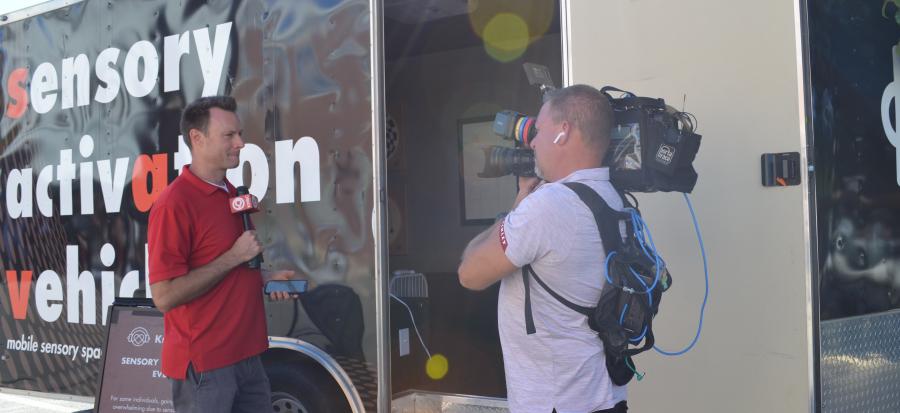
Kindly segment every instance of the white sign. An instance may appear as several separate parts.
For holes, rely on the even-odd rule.
[[[898,105],[900,98],[900,56],[898,46],[894,45],[892,49],[892,54],[894,81],[888,84],[884,90],[881,102],[881,116],[884,132],[889,141],[894,147],[898,149],[896,166],[897,170],[897,182],[900,187],[900,145],[900,136],[897,129],[900,124],[900,105]],[[892,127],[889,112],[891,101],[894,101],[894,124]]]

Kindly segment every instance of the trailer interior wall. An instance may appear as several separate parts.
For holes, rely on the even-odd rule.
[[[811,411],[811,321],[808,255],[806,177],[802,186],[763,188],[760,182],[760,154],[771,152],[799,152],[806,163],[798,50],[798,19],[794,2],[767,0],[742,4],[705,0],[594,1],[573,0],[568,6],[570,73],[573,82],[601,86],[610,84],[642,95],[664,97],[669,104],[680,109],[686,94],[685,109],[697,116],[703,140],[695,165],[700,177],[692,198],[704,236],[710,271],[710,295],[702,335],[695,349],[681,357],[665,357],[650,351],[637,357],[638,369],[648,375],[630,386],[629,403],[637,411],[759,412],[764,411]],[[671,351],[686,346],[695,334],[704,286],[702,265],[689,213],[680,194],[639,195],[641,208],[674,277],[673,287],[665,296],[655,326],[658,347]]]
[[[540,90],[529,85],[522,66],[523,61],[548,65],[557,84],[561,78],[560,36],[557,31],[534,39],[521,56],[506,63],[489,57],[482,44],[400,56],[387,62],[385,76],[388,115],[397,125],[399,148],[387,164],[387,182],[391,208],[398,209],[389,213],[392,241],[389,267],[391,271],[410,270],[423,274],[427,284],[427,299],[405,298],[415,314],[419,329],[431,353],[445,356],[450,364],[446,376],[436,379],[430,378],[424,368],[427,358],[410,323],[407,309],[395,301],[391,303],[391,352],[392,392],[396,394],[411,390],[505,398],[506,390],[497,325],[497,286],[478,292],[466,290],[459,284],[457,270],[462,251],[470,240],[487,228],[488,224],[463,223],[461,188],[460,124],[470,122],[491,122],[497,111],[507,109],[536,115],[541,105]],[[387,55],[391,56],[412,44],[441,44],[445,37],[473,35],[461,32],[471,30],[467,18],[459,31],[439,31],[425,25],[421,31],[422,39],[401,39],[386,43]],[[409,355],[399,355],[399,332],[402,328],[409,332]],[[515,181],[511,177],[509,198],[502,201],[511,205],[515,195]],[[485,137],[499,145],[505,141],[491,133]],[[466,167],[480,169],[483,164]]]
[[[389,175],[390,182],[405,188],[407,200],[404,210],[404,240],[401,252],[392,252],[391,269],[412,269],[422,272],[452,272],[455,277],[461,253],[470,240],[486,229],[488,225],[462,224],[460,185],[460,152],[459,121],[479,120],[492,121],[495,113],[506,108],[535,116],[541,105],[540,90],[529,86],[521,62],[534,62],[550,66],[555,79],[560,79],[559,34],[549,34],[532,42],[521,58],[507,63],[498,62],[486,54],[482,46],[421,55],[389,62],[386,72],[389,114],[398,122],[402,151],[400,165],[389,166],[395,173]],[[508,142],[496,136],[496,145]]]

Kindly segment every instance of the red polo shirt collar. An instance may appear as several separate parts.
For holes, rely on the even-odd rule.
[[[185,177],[187,181],[198,189],[202,191],[204,195],[211,195],[221,188],[198,177],[190,170],[190,164],[183,166],[181,173],[181,175]],[[228,189],[228,194],[235,194],[236,192],[235,187],[225,178],[225,184]]]

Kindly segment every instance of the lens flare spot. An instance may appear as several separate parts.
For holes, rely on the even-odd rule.
[[[434,380],[440,380],[445,377],[448,371],[449,362],[446,357],[440,354],[434,354],[426,363],[426,373],[428,377]]]
[[[528,25],[520,16],[510,13],[498,13],[486,25],[483,33],[483,37],[485,48],[488,54],[495,59],[502,62],[509,62],[519,57],[524,53],[528,46],[530,38]]]
[[[500,13],[509,13],[514,14],[520,18],[526,23],[531,42],[547,34],[554,21],[558,21],[557,1],[539,1],[523,2],[519,0],[489,0],[485,1],[473,0],[468,0],[469,23],[474,34],[483,39],[486,26]]]

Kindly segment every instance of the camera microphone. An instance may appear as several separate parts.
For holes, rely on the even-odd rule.
[[[249,217],[250,213],[258,211],[258,201],[256,197],[250,194],[246,186],[240,186],[236,188],[237,196],[229,200],[230,209],[233,214],[236,213],[241,215],[244,231],[252,229]],[[259,269],[262,259],[261,253],[247,262],[247,266],[252,269]]]

